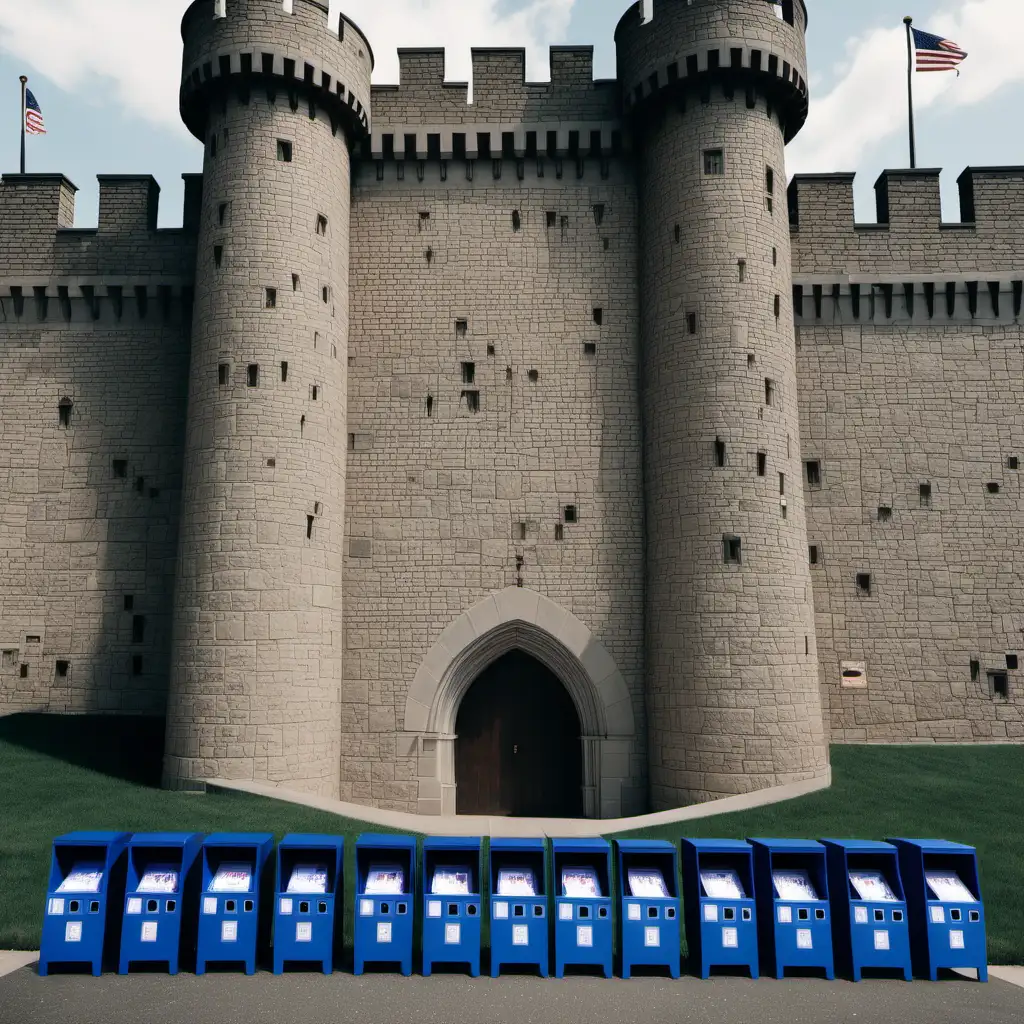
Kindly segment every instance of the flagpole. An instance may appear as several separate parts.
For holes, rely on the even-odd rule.
[[[21,139],[20,162],[20,171],[23,176],[26,172],[26,100],[27,76],[20,76],[21,88]]]
[[[913,67],[914,69],[912,35],[911,30],[912,18],[908,16],[903,19],[906,26],[908,58],[908,97],[909,119],[910,165],[911,169],[916,169],[916,149],[913,96]]]

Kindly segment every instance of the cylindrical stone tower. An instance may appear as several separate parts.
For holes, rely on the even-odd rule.
[[[636,140],[641,236],[642,361],[647,545],[647,686],[652,804],[657,809],[820,776],[827,771],[803,497],[784,147],[807,117],[803,0],[775,6],[765,0],[655,0],[653,19],[642,24],[639,3],[624,16],[616,32],[620,83]]]
[[[182,29],[185,44],[181,112],[188,129],[205,144],[202,217],[199,231],[184,478],[164,780],[171,787],[192,788],[209,777],[266,780],[329,795],[338,795],[342,651],[341,584],[345,503],[347,349],[349,273],[350,147],[368,134],[372,53],[362,33],[346,18],[329,24],[327,5],[306,0],[196,0],[185,14]]]

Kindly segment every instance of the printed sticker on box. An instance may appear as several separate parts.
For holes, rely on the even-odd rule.
[[[733,927],[724,927],[722,930],[722,944],[723,948],[738,948],[738,930]]]
[[[645,947],[650,948],[655,948],[660,947],[660,928],[655,926],[645,928]]]
[[[798,929],[796,933],[796,944],[798,949],[813,949],[813,941],[811,929]]]
[[[788,906],[778,906],[778,919],[779,923],[788,924],[792,922],[792,908]]]
[[[501,901],[496,901],[494,904],[494,918],[503,920],[508,919],[509,915],[508,908],[508,903]]]
[[[461,924],[457,923],[447,923],[445,926],[445,944],[458,945],[461,940]]]
[[[527,925],[514,925],[512,932],[512,944],[515,946],[527,946],[529,943],[529,930]]]
[[[593,939],[592,926],[577,926],[577,947],[588,948],[593,947]]]
[[[374,910],[374,901],[371,899],[360,899],[360,916],[373,916]]]
[[[296,923],[296,929],[295,942],[312,942],[312,922],[308,921],[300,921]]]
[[[280,914],[285,915],[289,915],[293,913],[293,900],[290,898],[286,898],[282,897],[279,902],[279,906]]]
[[[559,905],[559,920],[572,920],[573,914],[573,908],[571,904],[563,903]]]
[[[877,950],[890,950],[890,940],[888,930],[876,930],[874,933],[874,948]]]
[[[142,923],[140,938],[140,942],[157,942],[158,922],[154,921],[146,921]]]
[[[225,921],[221,922],[221,935],[220,937],[222,942],[233,942],[237,941],[237,921]]]
[[[63,898],[56,897],[49,900],[48,910],[48,914],[54,916],[60,916],[64,914],[65,902]]]
[[[203,914],[209,915],[216,914],[217,910],[217,901],[216,897],[205,896],[203,900],[203,906],[202,908]]]
[[[704,911],[704,922],[718,922],[718,906],[715,904],[705,904],[703,909]]]
[[[964,932],[961,930],[951,930],[949,934],[950,948],[953,949],[963,950],[965,948],[964,939]]]
[[[941,906],[930,906],[930,919],[932,924],[944,924],[945,918],[944,908]]]
[[[641,920],[641,908],[639,904],[633,903],[627,904],[627,916],[628,920],[635,921]]]
[[[868,911],[866,907],[860,906],[854,907],[854,917],[855,923],[862,924],[868,923]]]
[[[70,921],[66,923],[65,934],[65,942],[80,942],[82,938],[82,921]]]
[[[441,901],[435,900],[429,900],[427,903],[427,916],[430,918],[441,918]]]
[[[378,922],[377,926],[376,939],[377,943],[387,944],[392,942],[392,926],[391,922]]]

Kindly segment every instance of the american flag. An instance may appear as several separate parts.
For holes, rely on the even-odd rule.
[[[917,58],[916,71],[929,72],[954,70],[969,55],[952,41],[913,28],[913,32]]]
[[[46,134],[45,126],[41,109],[31,90],[26,90],[26,103],[25,122],[26,130],[29,134],[38,135]]]

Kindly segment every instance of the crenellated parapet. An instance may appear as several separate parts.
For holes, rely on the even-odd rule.
[[[787,143],[797,134],[807,119],[808,93],[804,36],[807,19],[803,0],[797,0],[781,5],[782,18],[766,0],[733,0],[726,10],[720,0],[656,0],[651,20],[642,21],[642,5],[638,1],[622,16],[615,33],[623,102],[627,115],[647,115],[668,102],[684,102],[692,95],[706,102],[713,88],[722,89],[727,97],[742,96],[752,110],[760,99],[767,102],[769,112],[779,116]]]
[[[960,221],[942,221],[939,169],[885,170],[875,182],[876,221],[857,223],[854,212],[854,173],[796,175],[790,183],[788,195],[796,279],[815,273],[836,276],[859,273],[881,275],[895,281],[932,281],[944,286],[947,281],[1008,280],[1022,276],[1019,242],[1024,225],[1024,167],[966,168],[959,177]]]
[[[183,122],[196,137],[205,142],[207,113],[211,100],[231,89],[245,99],[256,87],[297,107],[300,102],[308,104],[313,115],[320,108],[330,117],[333,129],[343,128],[353,140],[361,139],[370,129],[370,77],[374,60],[369,42],[356,25],[343,14],[331,21],[327,5],[311,0],[196,0],[184,15],[182,26],[184,53],[180,106]]]

